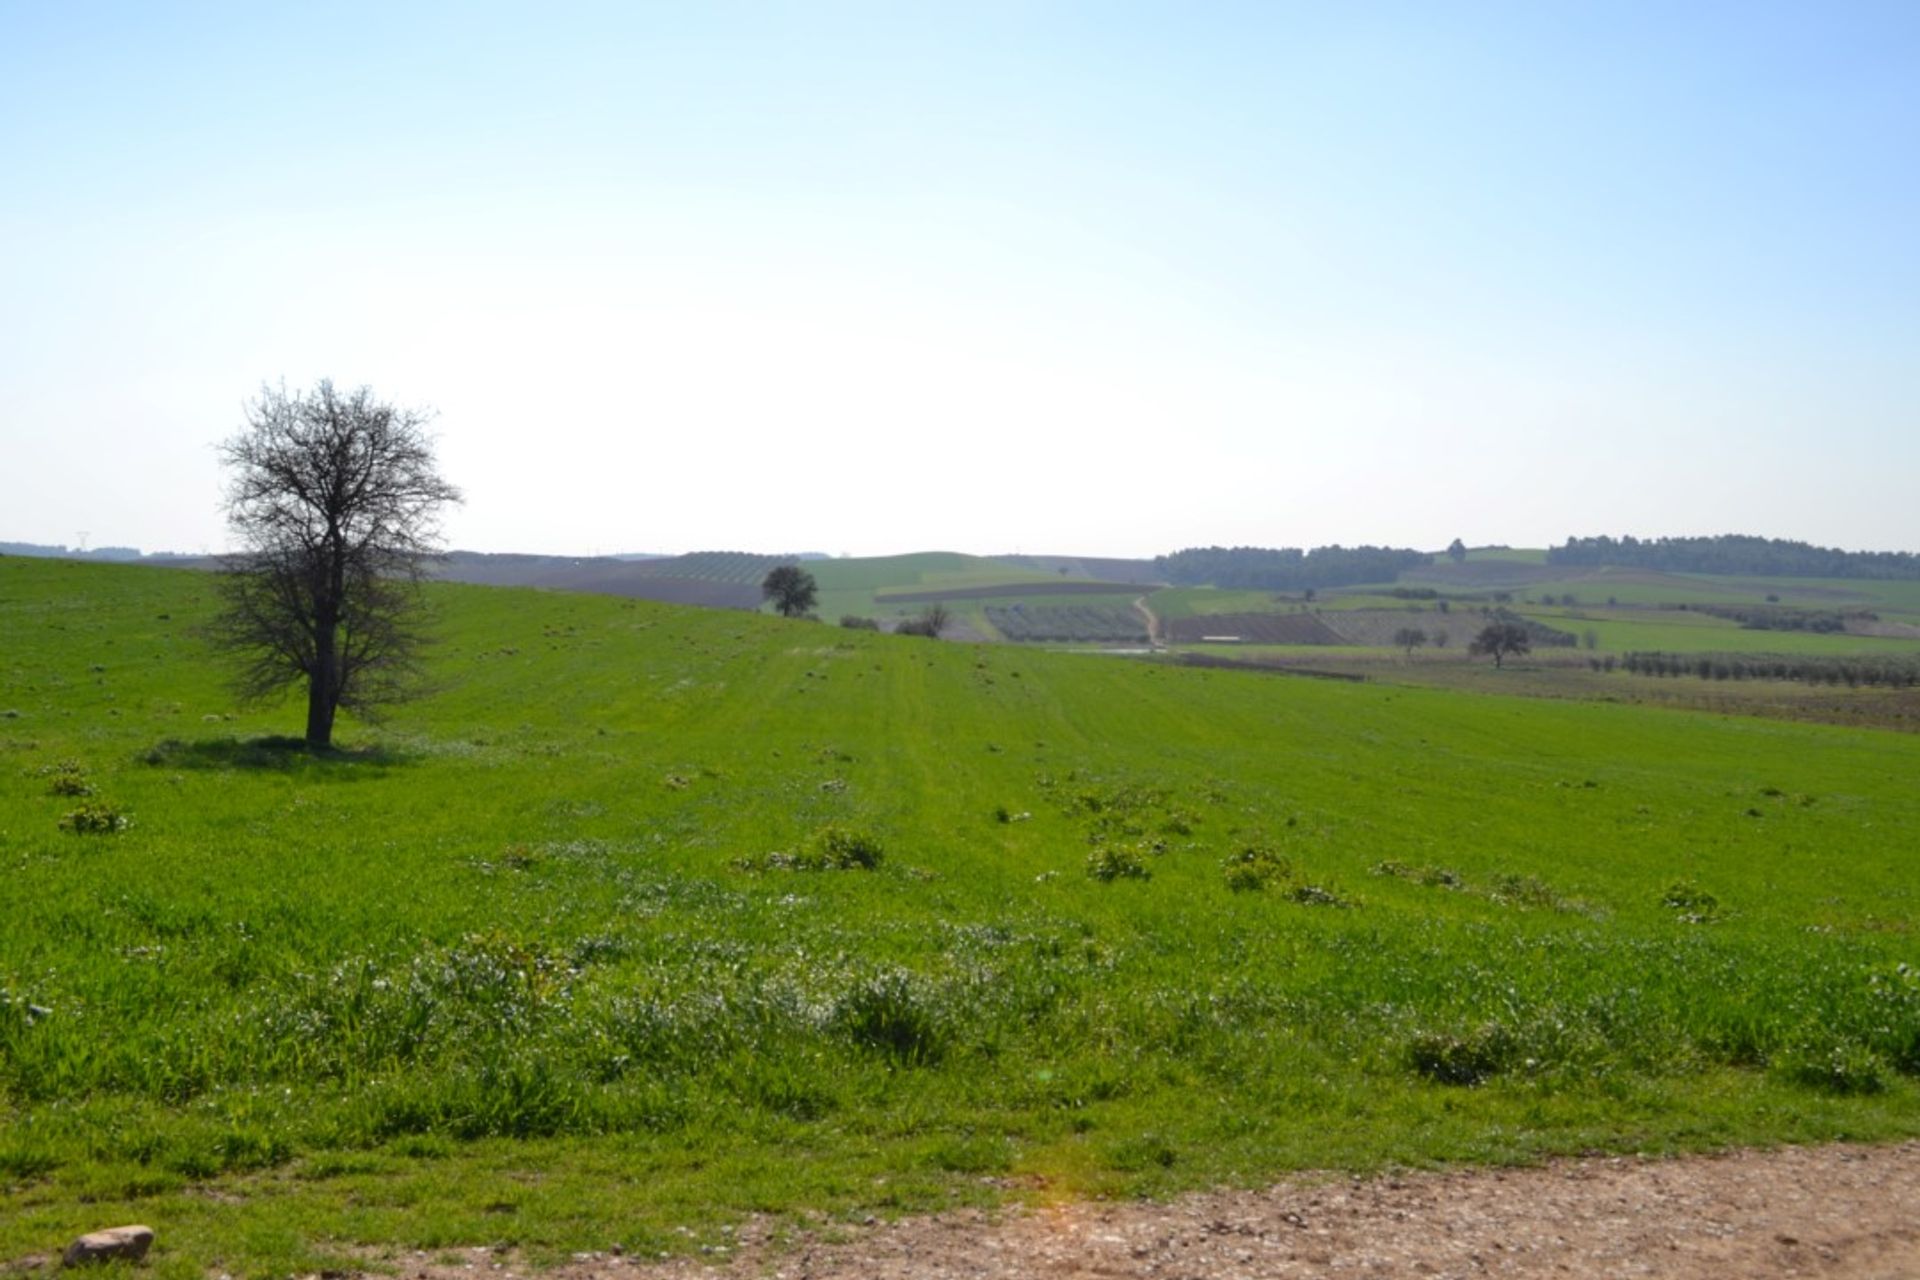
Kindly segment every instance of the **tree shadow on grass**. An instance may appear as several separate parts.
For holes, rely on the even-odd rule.
[[[380,744],[357,748],[311,749],[301,737],[266,736],[244,739],[230,737],[192,741],[166,739],[147,750],[140,758],[149,765],[195,770],[231,770],[236,769],[334,773],[338,771],[369,769],[376,774],[384,772],[386,767],[410,763],[412,756]]]

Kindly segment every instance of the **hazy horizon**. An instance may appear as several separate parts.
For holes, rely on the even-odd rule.
[[[0,442],[7,458],[6,540],[198,552],[226,545],[216,450],[264,382],[368,384],[389,401],[437,408],[442,469],[469,497],[445,522],[450,547],[563,555],[728,548],[887,554],[926,549],[1145,557],[1194,545],[1554,545],[1573,535],[1748,533],[1872,551],[1920,547],[1911,489],[1920,462],[1920,171],[1900,161],[1920,145],[1920,9],[1904,5],[1375,6],[998,4],[916,10],[886,4],[567,6],[531,13],[349,4],[311,13],[226,6],[43,8],[0,2],[1,231]]]

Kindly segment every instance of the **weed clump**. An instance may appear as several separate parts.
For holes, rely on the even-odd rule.
[[[1415,867],[1398,860],[1385,860],[1374,865],[1369,871],[1374,876],[1403,879],[1428,887],[1460,889],[1465,887],[1465,880],[1460,874],[1448,868],[1435,866],[1425,866]]]
[[[1004,1173],[1013,1166],[1013,1150],[1007,1139],[996,1135],[967,1135],[947,1139],[936,1145],[929,1154],[928,1161],[933,1167],[948,1172],[979,1175]]]
[[[94,790],[82,765],[77,760],[67,759],[43,768],[40,772],[49,777],[48,789],[50,794],[63,797],[82,798],[92,795]]]
[[[1495,901],[1505,904],[1548,909],[1564,909],[1566,904],[1550,886],[1536,876],[1504,873],[1496,876],[1489,891],[1490,897]]]
[[[1294,874],[1290,860],[1269,847],[1261,844],[1247,845],[1223,861],[1223,873],[1228,889],[1234,892],[1249,892],[1263,890],[1273,884],[1290,880]]]
[[[1111,1150],[1107,1160],[1110,1167],[1122,1172],[1138,1173],[1170,1168],[1177,1162],[1177,1152],[1160,1134],[1145,1133],[1122,1141]]]
[[[1868,985],[1870,1016],[1875,1029],[1869,1044],[1898,1071],[1906,1075],[1920,1076],[1920,968],[1901,962],[1889,970],[1871,974]]]
[[[1858,1044],[1846,1043],[1826,1047],[1798,1046],[1781,1055],[1772,1065],[1776,1074],[1793,1084],[1836,1096],[1867,1096],[1884,1092],[1887,1086],[1882,1060],[1869,1049]]]
[[[829,826],[818,831],[810,841],[809,854],[825,869],[873,869],[878,867],[884,858],[884,848],[877,838],[868,833],[837,826]]]
[[[736,860],[734,867],[746,871],[783,870],[811,872],[846,870],[874,870],[884,861],[885,853],[882,843],[869,833],[838,826],[828,826],[816,832],[804,848],[796,852],[774,851],[763,855]]]
[[[1345,909],[1353,907],[1355,903],[1322,886],[1310,884],[1303,884],[1294,887],[1287,894],[1288,900],[1300,905],[1315,906],[1324,906]]]
[[[932,1000],[915,976],[903,970],[890,969],[861,980],[835,1002],[831,1023],[852,1042],[907,1065],[931,1064],[944,1056],[947,1038]]]
[[[129,828],[132,824],[130,816],[107,804],[97,803],[84,805],[66,814],[59,822],[60,829],[75,834],[116,834]]]
[[[1415,1072],[1437,1083],[1460,1086],[1476,1086],[1506,1069],[1515,1057],[1516,1046],[1511,1033],[1498,1023],[1491,1023],[1473,1031],[1460,1034],[1425,1033],[1415,1037],[1408,1049],[1408,1059]]]
[[[1127,845],[1099,845],[1089,853],[1085,866],[1086,874],[1096,880],[1109,883],[1121,879],[1150,880],[1152,873],[1144,858],[1136,847]]]
[[[1694,924],[1707,924],[1719,919],[1719,901],[1714,895],[1687,881],[1675,881],[1668,886],[1661,899],[1662,905],[1676,912],[1683,923]]]

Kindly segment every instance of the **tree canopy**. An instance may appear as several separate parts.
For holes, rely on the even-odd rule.
[[[779,565],[768,573],[762,583],[762,594],[784,618],[803,616],[812,610],[817,600],[817,583],[812,575],[797,565]]]
[[[1493,622],[1484,627],[1470,644],[1469,654],[1492,656],[1498,669],[1506,656],[1525,656],[1530,652],[1532,639],[1527,626],[1517,622]]]

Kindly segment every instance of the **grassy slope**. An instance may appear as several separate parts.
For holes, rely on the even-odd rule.
[[[157,570],[0,560],[0,1185],[0,1259],[50,1245],[110,1217],[153,1221],[167,1275],[315,1267],[342,1241],[682,1249],[744,1211],[912,1209],[1000,1195],[981,1178],[1012,1173],[1049,1194],[1153,1191],[1316,1166],[1522,1157],[1550,1150],[1920,1133],[1920,984],[1895,966],[1915,959],[1920,738],[1872,732],[1208,672],[908,640],[606,599],[445,587],[441,694],[358,739],[385,752],[326,764],[233,744],[297,724],[291,711],[234,717],[188,636],[206,580]],[[829,822],[872,833],[889,852],[875,872],[742,871],[737,861],[799,847]],[[66,835],[46,769],[68,758],[136,825],[116,836]],[[1295,870],[1268,892],[1229,893],[1220,859],[1253,840],[1274,845]],[[1153,878],[1102,883],[1082,873],[1092,835],[1137,851]],[[1689,925],[1661,897],[1679,879],[1719,897],[1716,923]],[[1309,884],[1357,906],[1295,903]],[[1477,1088],[1436,1083],[1428,1074],[1485,1073]]]

